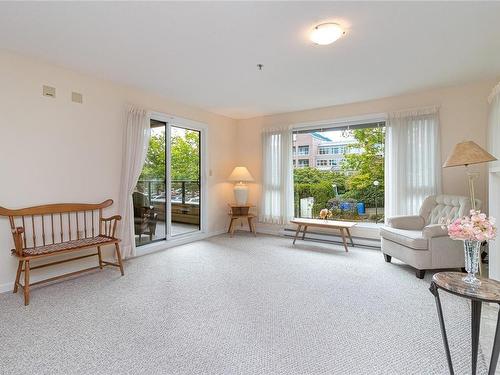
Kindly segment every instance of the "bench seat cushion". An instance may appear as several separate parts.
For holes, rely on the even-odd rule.
[[[42,246],[27,248],[23,250],[23,255],[28,256],[32,256],[44,254],[54,253],[73,249],[96,246],[118,242],[118,240],[108,237],[99,235],[99,236],[89,238],[85,238],[59,243]]]

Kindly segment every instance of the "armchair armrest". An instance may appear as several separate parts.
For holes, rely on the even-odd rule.
[[[430,224],[423,228],[423,229],[422,233],[424,238],[430,238],[448,236],[448,229],[441,224]]]
[[[388,225],[393,228],[409,230],[422,230],[425,225],[425,219],[421,216],[416,215],[414,216],[400,216],[392,217],[388,219]]]

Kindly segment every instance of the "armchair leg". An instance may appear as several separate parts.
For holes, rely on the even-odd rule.
[[[425,272],[425,270],[421,270],[417,269],[416,272],[416,277],[420,279],[423,279],[425,275],[426,270]]]
[[[384,253],[383,255],[384,257],[385,262],[390,263],[392,258],[393,257]]]

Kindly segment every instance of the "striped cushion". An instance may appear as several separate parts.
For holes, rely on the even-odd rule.
[[[74,249],[86,247],[89,247],[118,242],[118,240],[113,238],[100,235],[96,237],[86,238],[42,246],[39,246],[31,248],[27,248],[23,250],[23,255],[29,256],[45,254]]]

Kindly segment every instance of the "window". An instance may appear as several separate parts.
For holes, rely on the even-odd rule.
[[[299,159],[298,162],[298,167],[309,167],[309,159]]]
[[[320,156],[321,155],[328,155],[333,154],[333,147],[321,146],[318,148]]]
[[[298,146],[298,155],[309,155],[309,146],[307,145],[305,146]]]
[[[294,165],[294,212],[296,217],[318,217],[320,209],[327,208],[333,210],[334,219],[356,221],[382,221],[384,213],[384,166],[385,122],[352,125],[345,127],[335,127],[323,129],[297,131],[297,136],[293,139],[300,139],[301,144],[314,141],[317,151],[318,158],[313,159],[310,166],[309,160],[295,158]],[[299,155],[301,146],[297,145]],[[378,184],[373,183],[378,180]]]
[[[316,161],[316,166],[327,166],[328,164],[328,160],[326,159],[321,159]]]

